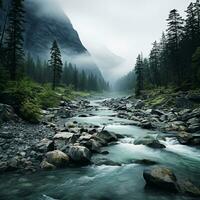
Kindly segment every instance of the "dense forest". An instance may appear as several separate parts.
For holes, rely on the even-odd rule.
[[[105,82],[102,76],[94,74],[91,72],[81,70],[74,64],[62,59],[67,55],[62,55],[62,51],[59,44],[56,40],[52,41],[48,41],[53,45],[48,49],[49,53],[49,58],[40,57],[36,58],[31,55],[24,47],[25,40],[24,39],[25,35],[26,21],[25,17],[26,11],[24,3],[24,0],[0,1],[0,11],[3,18],[1,19],[0,36],[0,103],[6,103],[13,106],[16,112],[23,118],[32,122],[37,122],[40,117],[40,110],[59,105],[60,97],[65,98],[71,98],[76,91],[83,94],[92,91],[102,92],[109,89],[109,83]]]
[[[11,1],[10,5],[6,6],[2,6],[4,5],[2,1],[0,2],[1,8],[4,13],[4,22],[1,27],[1,33],[0,48],[0,60],[1,58],[0,67],[1,81],[4,86],[7,81],[19,81],[27,77],[36,82],[42,84],[48,83],[52,83],[54,90],[56,85],[63,85],[70,86],[76,90],[86,91],[100,91],[109,89],[109,84],[104,81],[102,77],[98,77],[94,74],[90,73],[89,74],[83,70],[79,71],[75,64],[65,62],[63,66],[63,61],[61,53],[59,46],[56,41],[52,41],[53,43],[52,47],[49,51],[49,56],[50,60],[46,61],[45,58],[41,58],[33,59],[29,53],[24,51],[24,40],[25,18],[24,20],[25,12],[23,2],[22,0],[20,1]]]
[[[160,41],[154,41],[153,44],[152,49],[148,58],[143,57],[142,53],[138,55],[136,62],[135,69],[131,72],[132,76],[129,74],[120,80],[118,81],[117,85],[121,85],[120,89],[124,90],[124,88],[128,89],[132,89],[136,87],[136,94],[139,95],[141,90],[145,89],[158,87],[163,86],[167,87],[170,86],[174,86],[187,89],[199,87],[200,85],[200,1],[198,0],[194,3],[190,3],[186,10],[186,17],[184,20],[176,9],[171,10],[168,17],[167,22],[167,29],[162,34]]]

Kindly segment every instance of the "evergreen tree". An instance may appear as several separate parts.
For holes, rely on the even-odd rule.
[[[6,53],[7,59],[6,57],[7,62],[7,66],[10,73],[10,76],[11,80],[16,80],[19,72],[20,71],[22,70],[19,68],[23,66],[24,58],[23,42],[24,42],[23,36],[24,28],[24,13],[25,13],[23,4],[23,0],[12,0],[11,4],[11,8],[8,17],[8,26],[6,36],[5,46],[7,55]]]
[[[143,86],[144,82],[143,84],[144,79],[143,74],[143,63],[142,56],[140,55],[138,55],[136,62],[135,68],[136,80],[136,88],[135,92],[136,96],[142,95],[141,94],[142,89],[143,91]]]
[[[33,59],[34,58],[32,58],[30,53],[28,53],[26,61],[26,75],[30,77],[31,79],[35,80],[35,63]]]
[[[80,81],[80,90],[84,91],[85,89],[86,91],[87,82],[87,78],[84,70],[83,69],[81,74]]]
[[[153,47],[150,53],[150,57],[149,59],[150,63],[150,67],[152,76],[151,78],[154,84],[154,85],[158,86],[160,85],[160,81],[159,66],[159,46],[156,40],[153,44]]]
[[[200,45],[200,0],[196,0],[195,7],[195,15],[197,22],[198,32],[197,32],[199,37],[198,38],[198,45]]]
[[[182,76],[182,73],[180,63],[181,63],[180,56],[180,47],[181,41],[183,34],[183,22],[184,22],[182,18],[176,9],[174,9],[170,11],[169,18],[167,19],[168,23],[167,36],[167,42],[169,53],[170,65],[173,78],[178,85],[180,85]]]
[[[198,47],[194,54],[192,58],[192,62],[193,76],[194,85],[197,86],[199,86],[200,84],[200,47]]]
[[[163,86],[167,87],[169,80],[169,76],[170,78],[169,74],[168,59],[167,42],[167,40],[164,32],[163,31],[162,35],[159,45],[159,55],[160,71],[159,69],[160,73],[160,81],[161,85],[165,85]]]
[[[60,82],[62,74],[62,67],[63,65],[61,57],[61,53],[57,43],[56,40],[55,40],[52,45],[51,52],[50,50],[51,57],[49,61],[49,65],[52,71],[53,75],[52,86],[53,90],[55,90],[56,85]]]
[[[75,65],[73,76],[73,81],[74,89],[77,90],[78,90],[78,80],[79,82],[78,77],[78,71]]]

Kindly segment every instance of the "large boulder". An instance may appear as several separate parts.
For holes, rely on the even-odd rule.
[[[160,143],[159,140],[158,140],[151,136],[146,136],[144,137],[140,137],[134,141],[134,144],[137,145],[143,145],[153,148],[166,148],[165,145]]]
[[[65,167],[66,166],[70,163],[70,159],[68,155],[67,155],[61,151],[57,150],[49,152],[46,155],[46,161],[51,164],[59,168]]]
[[[145,169],[143,173],[143,176],[145,180],[147,185],[149,186],[156,187],[167,190],[171,191],[178,192],[177,178],[176,177],[174,173],[169,169],[165,167],[155,166],[157,167],[153,167]]]
[[[98,137],[104,140],[108,143],[113,142],[118,140],[118,137],[116,136],[117,135],[108,131],[104,130],[100,132],[97,134],[97,138]]]
[[[89,149],[83,146],[71,146],[69,149],[68,154],[73,161],[80,164],[84,164],[82,165],[90,163],[91,155],[92,155]]]

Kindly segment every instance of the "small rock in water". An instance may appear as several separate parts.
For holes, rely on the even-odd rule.
[[[133,162],[137,164],[148,165],[154,165],[159,164],[155,161],[154,161],[146,159],[141,159],[143,160],[137,160]]]

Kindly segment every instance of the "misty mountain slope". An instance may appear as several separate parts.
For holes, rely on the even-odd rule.
[[[43,60],[48,60],[50,55],[50,50],[53,40],[57,40],[62,52],[63,61],[71,62],[74,64],[76,64],[78,69],[87,71],[90,73],[94,73],[101,77],[102,77],[101,73],[90,54],[87,50],[83,45],[76,30],[74,29],[70,19],[66,16],[64,12],[54,0],[26,0],[25,2],[26,18],[25,33],[24,37],[25,41],[25,45],[24,45],[26,52],[29,52],[34,58],[38,57]],[[0,22],[2,25],[2,16]]]
[[[100,46],[96,47],[92,47],[90,48],[92,56],[94,57],[95,62],[100,68],[104,77],[111,82],[116,80],[112,79],[116,76],[115,72],[119,69],[117,68],[121,68],[121,67],[125,61],[125,59],[117,55],[110,51],[107,47],[98,45]]]

